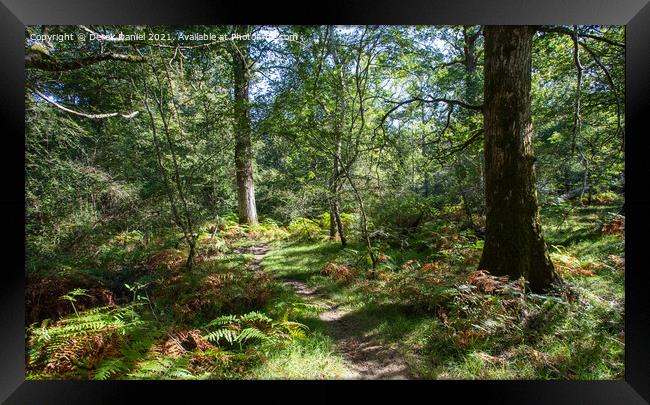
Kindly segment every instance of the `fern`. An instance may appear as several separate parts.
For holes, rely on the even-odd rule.
[[[193,378],[194,376],[191,371],[185,368],[188,360],[184,358],[179,359],[175,359],[164,357],[151,359],[140,362],[137,366],[137,370],[128,374],[128,378],[141,379],[182,379]]]
[[[225,342],[229,345],[238,345],[241,351],[244,345],[254,341],[261,342],[270,342],[285,338],[303,338],[308,329],[305,325],[295,322],[284,320],[277,322],[265,314],[257,311],[253,311],[242,315],[228,315],[222,316],[210,322],[206,326],[207,332],[202,336],[207,340],[218,345]],[[211,330],[213,326],[220,326],[216,330]]]
[[[242,330],[237,337],[236,340],[238,343],[243,344],[249,341],[254,339],[262,341],[266,341],[270,340],[270,337],[260,330],[254,327],[247,327]]]
[[[202,336],[207,340],[214,343],[218,344],[220,340],[225,339],[230,345],[235,341],[237,337],[237,333],[230,329],[219,329]]]
[[[29,369],[43,369],[58,373],[70,371],[79,367],[91,367],[102,360],[106,348],[121,345],[127,331],[133,331],[142,322],[132,308],[127,306],[122,308],[106,307],[100,307],[78,313],[76,316],[63,319],[54,324],[45,321],[39,326],[32,325],[29,329],[30,336],[29,345]],[[100,378],[108,378],[117,372],[117,362],[99,365],[106,368],[96,371]]]
[[[287,331],[292,338],[303,338],[306,336],[306,332],[310,329],[307,326],[298,322],[284,321],[279,324],[283,329]]]
[[[94,378],[96,380],[106,380],[129,369],[123,358],[113,358],[103,361],[98,367],[95,373]]]
[[[224,315],[213,320],[205,326],[220,326],[228,324],[237,321],[237,316],[235,315]]]
[[[255,322],[255,321],[272,323],[272,319],[267,316],[266,315],[256,311],[254,311],[240,316],[239,318],[240,322]]]

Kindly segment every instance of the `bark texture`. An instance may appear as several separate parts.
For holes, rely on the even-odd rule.
[[[233,41],[232,51],[234,87],[235,140],[235,160],[239,215],[239,224],[254,224],[258,223],[256,207],[253,175],[251,131],[249,98],[250,68],[249,44],[247,40]],[[246,27],[238,27],[238,33],[243,34],[247,31]]]
[[[485,147],[486,227],[485,244],[479,268],[496,275],[507,275],[514,279],[524,276],[529,282],[530,290],[537,292],[546,291],[558,278],[547,251],[541,230],[535,183],[534,158],[532,143],[531,101],[530,97],[531,83],[531,54],[533,30],[525,26],[487,26],[485,30],[484,111]]]

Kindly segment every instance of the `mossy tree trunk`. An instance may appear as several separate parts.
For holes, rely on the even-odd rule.
[[[254,224],[258,222],[257,217],[254,186],[253,175],[251,131],[249,97],[249,88],[251,77],[251,62],[249,52],[249,40],[244,40],[233,41],[231,50],[233,66],[235,131],[236,142],[235,147],[235,160],[239,215],[239,224]],[[237,27],[236,33],[244,35],[248,32],[247,26]]]
[[[497,275],[509,275],[513,280],[522,276],[529,281],[530,290],[537,292],[546,291],[558,278],[546,249],[541,229],[535,183],[532,122],[531,117],[531,54],[533,30],[525,26],[487,26],[485,30],[484,102],[486,231],[484,248],[479,267]]]

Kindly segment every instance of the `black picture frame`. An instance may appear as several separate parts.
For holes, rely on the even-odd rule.
[[[339,402],[344,399],[361,403],[379,400],[408,401],[410,395],[417,394],[430,401],[441,399],[447,394],[453,399],[501,403],[549,403],[628,404],[650,402],[650,322],[644,251],[648,222],[650,165],[644,162],[644,139],[650,128],[644,116],[650,104],[650,3],[646,0],[609,1],[605,0],[510,0],[498,2],[474,0],[436,1],[416,0],[384,1],[330,1],[326,3],[297,5],[269,2],[258,5],[241,1],[113,0],[109,1],[93,0],[0,0],[0,121],[3,125],[1,172],[3,176],[0,201],[4,237],[0,284],[0,400],[13,404],[52,403],[117,403],[131,399],[136,393],[191,396],[202,394],[216,401],[234,395],[246,402],[253,397],[269,402],[278,402],[282,398],[298,402]],[[607,24],[626,26],[626,217],[626,243],[625,318],[626,328],[625,379],[620,381],[278,381],[133,382],[47,381],[25,381],[24,280],[24,26],[35,24],[135,24],[152,25],[175,24],[232,24],[237,23],[260,24]]]

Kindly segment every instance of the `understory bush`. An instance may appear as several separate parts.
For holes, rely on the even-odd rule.
[[[318,240],[324,238],[324,231],[319,221],[308,218],[300,217],[293,220],[287,228],[287,230],[291,236],[297,239],[312,240]]]

